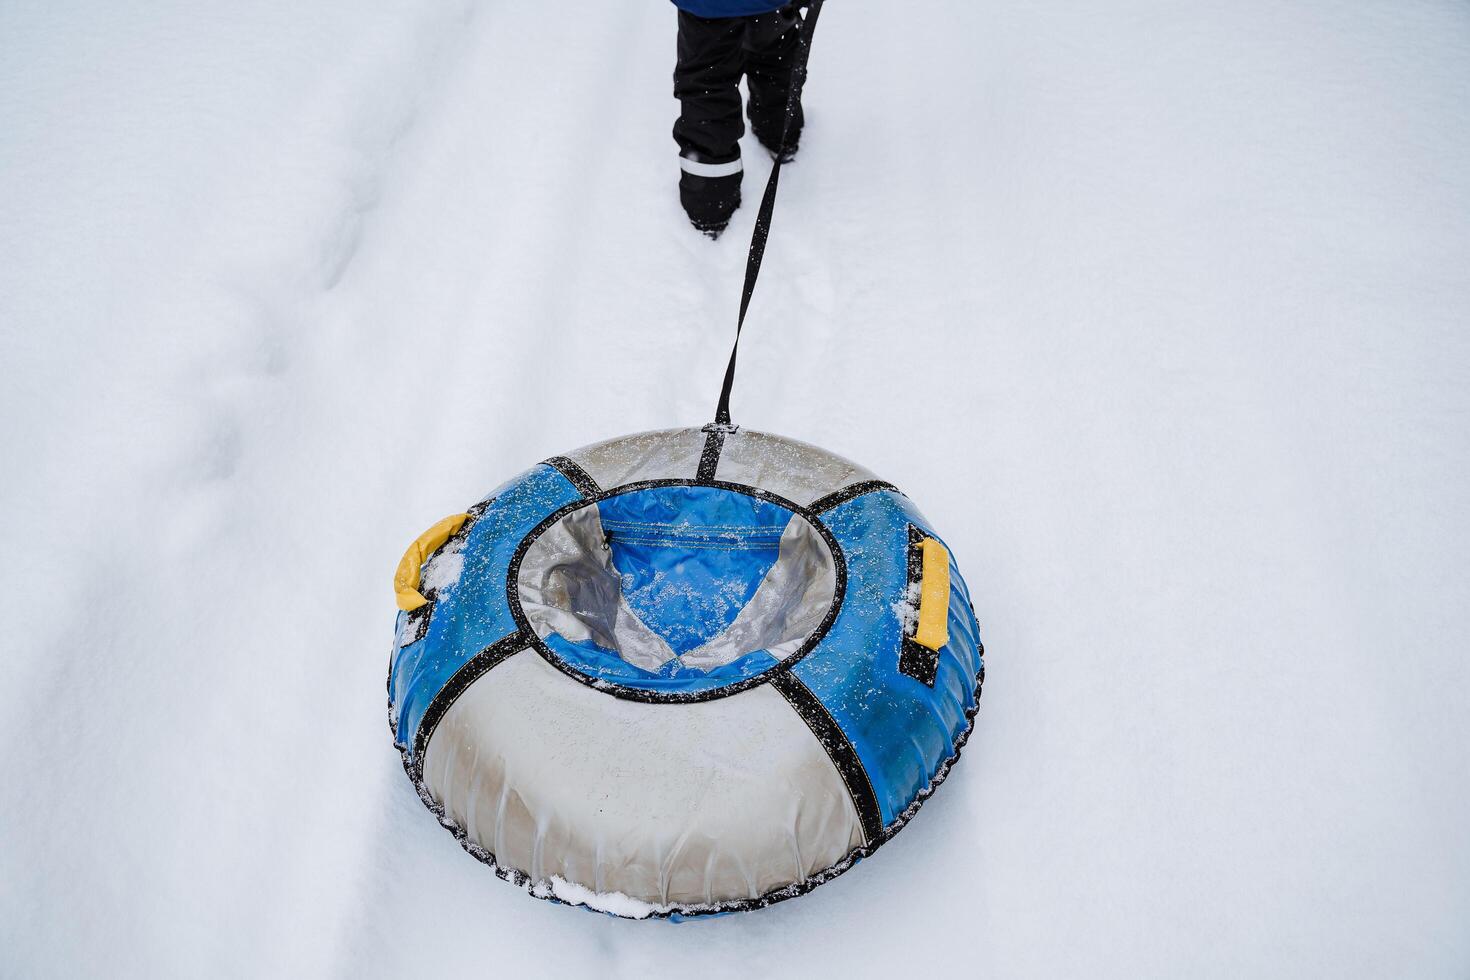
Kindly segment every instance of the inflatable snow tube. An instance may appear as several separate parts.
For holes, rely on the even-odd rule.
[[[423,801],[471,854],[533,895],[630,917],[682,917],[757,908],[803,893],[848,869],[899,831],[948,773],[971,729],[984,675],[981,645],[967,589],[946,546],[903,493],[852,463],[803,443],[747,430],[716,426],[630,435],[545,461],[508,482],[466,512],[441,521],[412,545],[394,576],[399,612],[389,676],[390,725],[407,771]]]

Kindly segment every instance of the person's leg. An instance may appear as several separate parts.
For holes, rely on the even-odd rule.
[[[746,34],[745,72],[750,94],[748,110],[752,131],[767,149],[788,161],[795,154],[804,121],[801,105],[797,105],[784,147],[781,143],[792,79],[792,71],[799,44],[801,21],[797,3],[793,2],[778,11],[752,18]]]
[[[680,148],[681,175],[680,199],[693,225],[713,236],[721,231],[740,202],[741,165],[739,141],[744,131],[738,85],[743,68],[742,39],[746,30],[744,18],[712,19],[701,18],[680,10],[677,61],[674,77],[675,96],[681,101],[681,114],[674,125],[674,137]]]

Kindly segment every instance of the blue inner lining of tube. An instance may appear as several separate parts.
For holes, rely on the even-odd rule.
[[[794,513],[777,504],[736,491],[704,486],[670,486],[627,492],[600,501],[597,506],[613,568],[619,575],[625,601],[643,623],[667,642],[676,656],[654,672],[624,660],[620,654],[589,639],[573,641],[554,631],[545,637],[546,646],[568,665],[589,676],[624,686],[670,693],[687,693],[716,689],[762,673],[778,662],[767,650],[755,650],[709,670],[682,662],[678,656],[695,649],[726,630],[756,593],[778,557],[781,538]]]
[[[636,491],[605,499],[597,505],[614,567],[621,577],[624,597],[634,612],[678,654],[687,653],[726,629],[754,594],[778,557],[780,538],[793,515],[788,509],[752,496],[713,487],[681,486]]]

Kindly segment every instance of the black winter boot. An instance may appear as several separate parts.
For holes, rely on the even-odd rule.
[[[752,130],[761,144],[771,155],[773,159],[779,160],[783,164],[791,162],[797,155],[801,133],[802,120],[798,109],[798,115],[793,121],[784,143],[782,141],[782,131],[784,127],[784,120],[771,128],[766,129],[752,121]]]
[[[741,167],[739,142],[744,130],[738,84],[743,70],[742,42],[746,31],[746,18],[705,19],[679,11],[678,60],[674,75],[674,91],[681,104],[681,113],[674,126],[674,136],[680,148],[680,200],[693,226],[713,238],[718,236],[740,204]]]
[[[703,176],[687,169],[680,175],[680,201],[694,227],[714,240],[724,230],[734,212],[741,205],[741,182],[743,174],[740,170],[716,176]],[[687,168],[689,161],[682,161]]]

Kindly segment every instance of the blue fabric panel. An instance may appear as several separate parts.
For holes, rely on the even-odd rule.
[[[581,498],[581,494],[559,471],[541,464],[497,489],[492,502],[470,529],[463,551],[465,564],[458,585],[444,591],[436,603],[427,633],[422,640],[396,652],[391,689],[398,712],[398,741],[409,745],[430,702],[454,673],[488,645],[513,632],[516,628],[505,592],[506,579],[512,555],[526,535],[540,522],[562,506]]]
[[[655,674],[624,661],[618,654],[590,641],[571,642],[556,632],[545,639],[547,646],[569,665],[591,676],[604,679],[622,686],[665,693],[690,693],[720,688],[760,673],[775,665],[776,661],[767,651],[752,651],[730,663],[708,671],[684,667],[677,658],[668,662]]]
[[[975,681],[981,665],[976,628],[966,587],[951,556],[950,640],[940,652],[936,682],[932,689],[898,671],[903,629],[897,611],[907,585],[907,526],[913,524],[932,536],[930,525],[905,497],[886,491],[859,496],[822,515],[846,554],[848,581],[843,607],[828,636],[792,670],[823,703],[854,746],[874,786],[885,826],[891,823],[932,779],[941,763],[954,753],[954,740],[967,725],[966,711],[973,706]]]
[[[772,12],[786,5],[789,0],[673,0],[676,6],[689,13],[706,18],[727,18]]]
[[[398,683],[401,676],[398,667],[407,658],[416,658],[419,654],[414,648],[422,644],[422,639],[403,646],[398,646],[399,640],[403,636],[408,617],[408,612],[400,610],[396,614],[394,630],[395,643],[390,655],[388,693],[389,691],[390,720],[395,732],[395,741],[399,723],[402,694]]]
[[[780,539],[793,514],[785,508],[741,493],[703,486],[673,486],[630,492],[601,501],[597,506],[627,604],[650,630],[662,637],[677,655],[690,651],[725,630],[747,604],[778,557]]]

